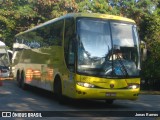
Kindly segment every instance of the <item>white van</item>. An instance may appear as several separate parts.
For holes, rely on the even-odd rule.
[[[6,78],[10,76],[10,57],[6,46],[4,42],[0,41],[0,78]]]

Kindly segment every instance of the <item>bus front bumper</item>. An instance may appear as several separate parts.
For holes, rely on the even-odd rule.
[[[139,95],[140,88],[134,89],[109,89],[93,88],[88,88],[77,85],[76,86],[76,91],[74,97],[76,99],[105,99],[103,100],[108,99],[121,99],[132,100],[136,100],[138,97],[138,93]]]

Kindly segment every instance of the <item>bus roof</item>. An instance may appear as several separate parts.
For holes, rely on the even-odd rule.
[[[113,15],[106,14],[94,13],[70,13],[64,16],[66,16],[82,17],[86,17],[99,18],[107,19],[112,20],[117,20],[129,22],[135,23],[135,21],[131,19],[124,17]]]
[[[56,21],[62,19],[69,17],[75,17],[73,18],[80,17],[84,17],[99,18],[111,20],[125,21],[128,22],[135,23],[135,21],[131,19],[124,17],[113,15],[104,14],[96,13],[70,13],[68,14],[67,14],[58,18],[55,18],[48,21],[32,28],[27,30],[23,32],[18,33],[16,36],[18,36],[24,33],[26,33],[30,31],[34,30],[41,27]]]

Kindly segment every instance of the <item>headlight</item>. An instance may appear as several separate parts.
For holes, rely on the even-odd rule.
[[[128,84],[128,89],[135,89],[139,88],[139,84]]]
[[[81,82],[77,82],[78,85],[89,88],[94,88],[95,86],[93,84]]]

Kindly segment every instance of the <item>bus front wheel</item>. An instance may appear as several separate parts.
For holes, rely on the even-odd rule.
[[[66,102],[63,100],[65,100],[63,95],[62,94],[62,86],[61,81],[59,77],[56,77],[54,84],[54,92],[55,96],[59,103],[63,104],[64,103]]]

